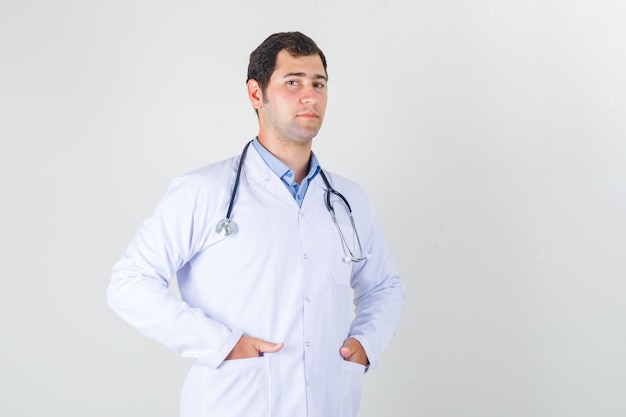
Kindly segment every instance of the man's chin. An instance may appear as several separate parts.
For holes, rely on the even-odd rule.
[[[319,130],[319,129],[310,130],[306,129],[300,129],[296,132],[292,132],[289,136],[292,141],[302,143],[309,143],[317,134]]]

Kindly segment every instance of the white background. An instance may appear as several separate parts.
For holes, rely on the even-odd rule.
[[[2,278],[0,297],[0,416],[124,417],[177,415],[179,391],[189,363],[127,325],[106,307],[105,294],[112,267],[144,218],[148,217],[174,176],[237,153],[256,133],[256,119],[245,94],[247,56],[269,33],[298,29],[314,38],[329,58],[330,98],[325,124],[313,146],[323,166],[358,181],[368,191],[379,214],[407,287],[406,309],[400,329],[376,370],[367,375],[361,417],[528,417],[583,416],[623,417],[626,413],[626,5],[622,0],[430,1],[387,0],[143,1],[0,1],[0,250]]]

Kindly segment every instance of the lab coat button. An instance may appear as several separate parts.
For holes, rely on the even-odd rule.
[[[305,300],[308,304],[310,302],[310,298],[309,297],[305,297]]]
[[[308,259],[308,254],[305,253],[303,256],[303,257],[305,260]]]
[[[310,341],[306,341],[305,345],[306,343],[306,347],[310,347],[310,343],[311,345]]]

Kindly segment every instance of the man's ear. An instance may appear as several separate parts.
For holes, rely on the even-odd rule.
[[[247,87],[248,95],[250,101],[253,107],[258,110],[262,107],[263,99],[263,94],[258,82],[254,79],[250,79],[247,83]]]

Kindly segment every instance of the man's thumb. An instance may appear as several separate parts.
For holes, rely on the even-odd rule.
[[[344,359],[348,359],[351,357],[352,353],[352,352],[348,347],[344,346],[343,345],[340,349],[340,353],[341,355]]]
[[[258,345],[257,346],[258,351],[262,353],[274,353],[279,351],[284,347],[284,343],[283,342],[279,343],[275,343],[266,341],[259,341]]]

